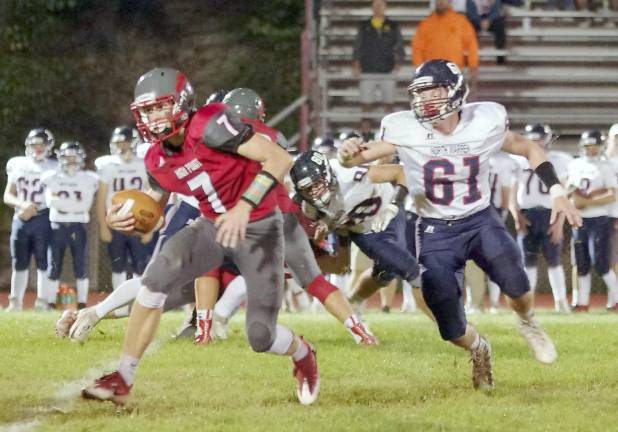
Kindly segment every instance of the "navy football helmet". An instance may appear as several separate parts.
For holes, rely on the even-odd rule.
[[[131,160],[136,154],[136,150],[141,141],[140,142],[139,134],[137,130],[128,126],[118,126],[113,130],[109,145],[110,147],[110,153],[113,155],[118,155],[125,161]]]
[[[419,122],[430,122],[443,119],[452,113],[460,110],[465,103],[469,93],[469,89],[465,79],[461,71],[457,65],[451,62],[440,59],[426,61],[416,69],[414,77],[411,83],[408,87],[408,92],[411,99],[411,108]],[[424,99],[421,95],[422,91],[444,86],[447,92],[445,97],[433,99]]]
[[[62,171],[66,174],[71,176],[75,174],[84,167],[86,154],[81,144],[76,141],[69,141],[61,144],[60,148],[56,152]]]
[[[604,152],[604,149],[606,138],[600,130],[590,130],[582,132],[578,145],[580,149],[580,153],[582,157],[597,159],[601,157]],[[596,147],[593,151],[592,147]]]
[[[559,137],[553,134],[553,132],[550,126],[545,124],[536,123],[534,124],[529,124],[525,126],[524,131],[522,135],[526,138],[533,141],[542,143],[543,147],[546,149],[550,148],[551,144]]]
[[[41,161],[51,156],[53,147],[55,142],[53,135],[49,130],[42,128],[31,129],[25,140],[25,155],[33,158],[38,161]],[[41,153],[37,154],[33,147],[35,145],[44,145],[46,149]]]
[[[323,153],[313,150],[304,153],[297,158],[292,167],[290,172],[290,176],[298,195],[303,199],[318,209],[323,209],[328,205],[337,186],[337,180],[327,159]]]

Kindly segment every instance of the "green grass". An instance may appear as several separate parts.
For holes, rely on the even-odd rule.
[[[304,335],[316,345],[322,378],[321,394],[315,406],[300,406],[295,399],[290,359],[253,353],[244,340],[241,315],[233,320],[231,339],[206,347],[195,347],[188,341],[172,341],[167,337],[183,318],[180,313],[165,314],[158,337],[162,345],[144,358],[140,366],[130,406],[119,409],[111,404],[83,401],[76,397],[81,378],[99,372],[90,368],[111,368],[120,348],[125,320],[107,321],[100,324],[101,333],[93,332],[88,343],[83,346],[53,337],[54,314],[0,314],[0,426],[35,420],[33,431],[157,431],[162,430],[315,431],[514,431],[555,431],[618,430],[618,316],[605,313],[563,316],[542,313],[540,318],[558,346],[559,362],[549,367],[534,362],[524,342],[514,329],[514,318],[509,314],[470,318],[493,344],[495,388],[491,396],[472,390],[467,353],[441,341],[434,326],[421,316],[368,314],[373,330],[383,340],[379,348],[357,347],[331,316],[307,314],[299,315],[282,314],[281,321]]]

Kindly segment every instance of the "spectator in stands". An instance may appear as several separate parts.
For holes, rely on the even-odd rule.
[[[494,34],[494,40],[495,48],[499,50],[505,50],[506,43],[505,17],[502,12],[502,0],[467,0],[466,15],[478,33],[481,32],[490,32]],[[505,55],[499,55],[496,59],[498,64],[505,64]]]
[[[353,70],[355,77],[360,78],[360,90],[362,109],[363,113],[370,111],[373,103],[383,103],[387,113],[392,111],[393,107],[396,81],[392,73],[397,72],[404,59],[403,41],[398,24],[385,17],[386,0],[372,0],[373,14],[371,18],[360,23],[354,44],[353,61]],[[361,122],[361,131],[365,139],[373,139],[370,135],[373,127],[371,119],[363,118]]]
[[[413,56],[412,61],[415,67],[430,59],[443,59],[451,61],[459,66],[463,70],[467,65],[470,75],[469,81],[471,95],[473,98],[476,92],[479,60],[478,47],[475,30],[466,17],[452,9],[450,0],[436,0],[434,12],[420,22],[411,41],[412,52]]]

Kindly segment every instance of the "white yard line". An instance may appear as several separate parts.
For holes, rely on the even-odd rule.
[[[74,408],[75,404],[79,399],[81,393],[81,389],[107,371],[114,370],[118,362],[117,357],[106,361],[95,367],[88,369],[80,379],[63,383],[55,394],[51,404],[31,408],[36,413],[33,418],[18,421],[0,426],[0,432],[30,432],[40,425],[47,415],[58,412],[65,414],[70,413]],[[166,340],[172,339],[167,334],[162,338],[156,339],[151,343],[146,352],[148,354],[152,354],[158,351]]]

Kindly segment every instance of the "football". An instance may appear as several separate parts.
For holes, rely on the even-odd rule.
[[[116,213],[123,215],[128,213],[132,213],[135,220],[135,232],[142,234],[146,234],[152,231],[157,225],[163,214],[163,209],[156,200],[145,193],[137,190],[122,190],[113,194],[112,199],[112,205],[121,204],[123,205]]]

